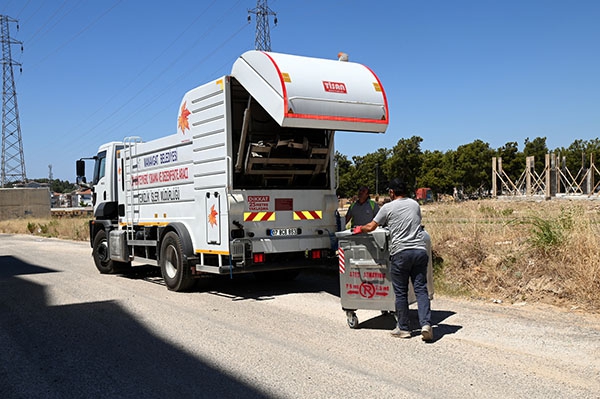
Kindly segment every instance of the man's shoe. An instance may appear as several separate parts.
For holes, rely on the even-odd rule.
[[[398,338],[409,338],[411,337],[411,333],[410,331],[402,330],[398,327],[396,327],[392,332],[391,330],[391,335]]]
[[[421,328],[421,330],[422,340],[425,341],[429,342],[433,340],[433,331],[431,326],[430,325],[426,325]]]

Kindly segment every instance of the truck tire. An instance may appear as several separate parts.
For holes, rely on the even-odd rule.
[[[93,245],[93,258],[97,268],[101,274],[112,274],[124,272],[131,268],[131,262],[122,262],[114,261],[109,259],[109,252],[106,231],[102,229],[97,232],[94,238]]]
[[[160,259],[159,263],[165,283],[168,289],[176,292],[187,291],[193,286],[195,282],[190,269],[183,255],[183,246],[180,238],[176,232],[172,231],[166,233],[162,241],[160,249]]]

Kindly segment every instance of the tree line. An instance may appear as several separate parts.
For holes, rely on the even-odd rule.
[[[28,179],[28,182],[35,182],[43,184],[48,184],[50,191],[60,193],[70,193],[78,189],[77,185],[66,180],[54,179],[50,180],[46,178],[40,178],[38,179]],[[16,182],[10,182],[6,184],[5,188],[10,188],[22,186],[24,182],[18,181]]]
[[[444,152],[437,150],[421,150],[422,137],[416,136],[406,139],[400,139],[392,149],[382,148],[362,156],[347,156],[337,152],[335,156],[339,177],[337,194],[343,198],[353,197],[361,186],[367,186],[373,194],[386,194],[387,185],[392,178],[399,177],[405,180],[413,194],[418,187],[432,188],[434,195],[453,194],[455,189],[460,190],[466,197],[488,195],[492,185],[492,157],[502,157],[502,170],[515,182],[525,170],[527,156],[535,156],[535,170],[539,175],[544,171],[546,153],[555,153],[567,169],[576,172],[589,167],[590,155],[594,161],[600,156],[600,140],[575,140],[567,147],[562,147],[549,150],[546,144],[546,137],[538,137],[532,140],[528,138],[524,141],[523,150],[519,150],[517,142],[508,142],[500,148],[494,149],[487,143],[478,139],[472,142]]]

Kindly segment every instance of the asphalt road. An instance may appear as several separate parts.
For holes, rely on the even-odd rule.
[[[208,277],[191,293],[172,293],[165,288],[159,274],[145,266],[129,276],[101,275],[94,268],[89,244],[36,237],[0,234],[0,398],[251,398],[255,397],[284,398],[600,398],[600,316],[529,305],[496,304],[436,297],[432,303],[435,341],[426,344],[416,335],[407,341],[391,337],[389,333],[394,326],[394,317],[375,311],[359,310],[360,329],[349,329],[340,302],[337,272],[315,271],[304,273],[292,282],[274,284],[255,281],[252,277]]]

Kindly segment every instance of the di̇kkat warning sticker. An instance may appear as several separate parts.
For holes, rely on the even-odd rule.
[[[247,202],[248,210],[256,212],[257,211],[269,211],[270,196],[266,195],[257,195],[255,196],[247,196]]]

